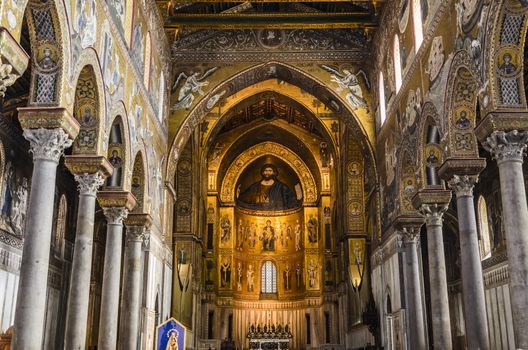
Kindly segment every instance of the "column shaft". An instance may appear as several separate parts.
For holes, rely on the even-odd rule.
[[[462,270],[462,281],[467,344],[470,350],[485,350],[489,349],[489,343],[483,277],[478,240],[474,206],[472,193],[471,195],[457,193],[457,204]]]
[[[506,238],[510,276],[510,294],[516,347],[520,349],[524,349],[528,348],[528,212],[527,203],[522,166],[522,162],[501,162],[499,166],[504,225]]]
[[[128,240],[125,267],[126,274],[125,287],[123,291],[122,317],[123,327],[123,334],[120,341],[121,349],[126,350],[133,350],[137,348],[138,342],[140,302],[141,273],[142,251],[142,240],[141,236],[136,238],[133,232],[131,236]],[[127,226],[127,231],[136,231],[139,229],[143,230],[143,227],[133,226]],[[127,236],[131,233],[127,232]]]
[[[101,307],[99,327],[98,348],[104,350],[112,350],[116,349],[117,341],[119,302],[121,264],[122,240],[123,229],[122,220],[127,214],[126,208],[105,208],[104,210],[108,221],[107,230],[102,286]]]
[[[425,335],[424,318],[420,278],[419,260],[417,252],[418,244],[417,245],[418,236],[414,236],[414,237],[406,239],[406,256],[407,278],[406,292],[408,297],[409,321],[410,329],[411,349],[421,350],[427,348]]]
[[[72,270],[67,312],[66,319],[65,342],[65,350],[76,349],[84,349],[86,341],[89,300],[92,257],[96,195],[97,188],[104,182],[104,177],[97,173],[95,174],[75,175],[76,180],[79,184],[80,191],[76,234],[72,266]]]
[[[62,129],[42,129],[30,130],[26,129],[23,136],[30,141],[34,159],[34,163],[30,196],[28,206],[22,259],[14,324],[14,335],[12,349],[39,350],[42,346],[46,306],[48,271],[52,228],[54,195],[58,162],[64,148],[69,147],[72,143]]]
[[[452,350],[452,342],[448,295],[443,237],[441,222],[440,224],[427,223],[428,256],[430,281],[431,307],[431,313],[433,333],[433,349]]]

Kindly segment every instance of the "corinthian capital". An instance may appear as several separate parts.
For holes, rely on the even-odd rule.
[[[433,203],[435,204],[422,204],[418,210],[419,213],[425,218],[426,226],[431,226],[433,225],[438,226],[442,226],[443,214],[448,210],[448,204],[439,204]]]
[[[72,145],[73,141],[69,138],[67,133],[62,128],[50,129],[41,128],[37,129],[23,129],[23,135],[30,143],[30,150],[33,154],[33,160],[49,160],[57,163],[63,154],[64,150]]]
[[[412,227],[404,227],[401,229],[401,233],[403,237],[406,244],[419,244],[420,236],[420,228],[411,226]]]
[[[526,131],[519,132],[517,129],[509,132],[501,131],[494,131],[482,144],[483,148],[490,152],[493,158],[496,159],[498,164],[507,161],[513,161],[522,162],[525,154],[528,140],[528,132]]]
[[[478,181],[478,176],[474,175],[464,175],[460,176],[458,175],[454,175],[448,182],[448,187],[454,191],[457,198],[462,197],[473,197],[473,190],[474,186]]]
[[[145,231],[145,227],[144,226],[136,225],[127,225],[126,228],[126,233],[127,241],[143,242],[144,238]]]
[[[0,57],[0,98],[4,98],[5,97],[5,93],[8,87],[12,85],[20,76],[20,75],[13,71],[13,67],[11,64],[7,63],[2,63]]]
[[[124,207],[111,207],[107,208],[103,208],[103,211],[106,218],[108,224],[121,225],[123,221],[128,215],[128,209]]]
[[[79,194],[83,195],[96,196],[97,191],[100,186],[104,183],[105,176],[99,172],[91,174],[85,173],[84,174],[74,175],[74,177],[78,185]]]

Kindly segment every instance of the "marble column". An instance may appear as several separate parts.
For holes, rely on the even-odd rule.
[[[65,341],[64,347],[66,350],[73,349],[84,349],[86,341],[86,337],[88,314],[92,257],[96,195],[98,188],[104,183],[105,177],[102,173],[97,172],[89,174],[74,175],[76,181],[78,185],[79,195],[79,201],[77,221],[77,227],[74,248],[70,286],[66,318]]]
[[[145,231],[149,226],[143,219],[137,220],[137,215],[143,215],[147,217],[150,223],[150,216],[143,214],[131,214],[125,223],[126,225],[126,232],[127,242],[125,258],[125,283],[123,291],[122,316],[121,322],[123,326],[119,344],[123,350],[136,349],[138,345],[139,321],[141,305],[141,267],[143,259],[142,246],[145,235]]]
[[[489,350],[489,344],[488,330],[483,278],[474,206],[473,188],[478,179],[478,175],[454,175],[448,182],[449,187],[454,191],[457,199],[457,208],[461,257],[462,280],[465,322],[467,343],[470,350]]]
[[[442,204],[422,204],[419,211],[425,218],[427,232],[428,252],[429,272],[431,303],[431,313],[433,336],[433,349],[452,350],[452,338],[450,320],[445,258],[442,225],[443,215],[449,206],[446,202]]]
[[[407,296],[408,307],[409,313],[408,317],[410,329],[410,336],[411,344],[410,348],[413,350],[421,350],[427,348],[425,333],[424,318],[422,291],[420,279],[420,263],[418,254],[420,233],[419,227],[405,227],[402,231],[405,247],[406,274],[407,278],[405,288]]]
[[[510,132],[494,131],[483,144],[484,148],[489,151],[497,162],[499,170],[501,195],[502,199],[503,219],[507,248],[510,277],[509,285],[516,349],[528,349],[528,213],[526,193],[522,165],[526,150],[528,139],[528,132],[519,132],[515,130]]]
[[[104,214],[107,220],[107,231],[103,274],[101,304],[98,343],[98,348],[104,350],[109,350],[116,349],[117,341],[117,331],[119,307],[119,299],[121,272],[123,221],[128,216],[128,209],[124,207],[112,207],[108,208],[104,208]]]
[[[73,141],[62,128],[55,129],[24,129],[23,135],[30,143],[30,150],[33,154],[34,162],[29,202],[27,211],[24,242],[14,326],[13,349],[21,349],[36,350],[41,349],[42,345],[46,307],[47,285],[53,214],[56,174],[57,166],[64,150],[72,145]]]

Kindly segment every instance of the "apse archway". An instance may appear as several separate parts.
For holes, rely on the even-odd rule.
[[[247,166],[249,166],[256,157],[260,155],[264,156],[269,155],[275,156],[288,164],[296,173],[301,182],[303,198],[306,205],[315,205],[318,197],[317,189],[314,177],[310,170],[297,154],[280,144],[272,142],[264,142],[250,148],[238,156],[228,169],[222,183],[220,194],[220,200],[224,203],[234,203],[236,191],[235,187],[240,176]]]
[[[247,87],[269,79],[278,79],[299,87],[313,95],[336,113],[357,138],[369,163],[367,169],[371,178],[377,178],[377,173],[372,145],[368,139],[366,130],[357,117],[347,106],[346,102],[339,96],[328,88],[324,83],[302,71],[286,64],[277,62],[269,62],[254,66],[226,80],[213,89],[201,100],[196,105],[181,124],[172,142],[170,150],[171,159],[167,166],[167,177],[169,181],[173,181],[176,168],[176,161],[179,153],[193,132],[211,110],[208,106],[208,102],[218,94],[222,94],[227,97]]]

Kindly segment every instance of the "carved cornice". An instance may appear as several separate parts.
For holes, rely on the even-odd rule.
[[[62,128],[50,129],[39,128],[39,129],[23,129],[23,136],[30,142],[30,151],[33,155],[33,160],[46,160],[58,163],[60,158],[63,154],[64,150],[72,145],[73,141]]]
[[[314,61],[318,62],[323,61],[340,61],[363,62],[370,59],[370,54],[365,52],[349,51],[330,51],[326,52],[274,52],[266,53],[266,59],[276,61],[295,62]],[[179,63],[186,62],[258,62],[262,62],[262,53],[256,52],[235,52],[231,53],[203,52],[181,52],[173,54],[173,60]]]
[[[493,158],[496,159],[498,164],[511,161],[523,163],[523,159],[526,154],[526,151],[528,139],[528,131],[519,132],[518,130],[513,130],[508,132],[502,131],[494,131],[482,144],[483,148],[490,152]]]
[[[139,226],[147,228],[150,228],[152,224],[152,218],[150,214],[144,213],[130,213],[126,219],[125,220],[125,224],[127,227],[132,226]]]
[[[448,158],[442,165],[438,170],[439,176],[445,180],[449,180],[453,178],[454,175],[462,176],[463,175],[478,176],[482,170],[484,170],[486,166],[486,158],[471,158]]]
[[[528,113],[523,111],[522,112],[516,111],[514,112],[491,112],[486,115],[484,119],[481,120],[475,129],[476,136],[480,142],[484,142],[494,131],[526,130],[528,130]]]
[[[83,174],[90,174],[101,173],[102,176],[107,177],[112,175],[113,171],[113,167],[109,161],[104,156],[82,155],[69,155],[65,157],[65,165],[73,175],[74,174],[78,175]]]
[[[136,207],[137,203],[135,196],[131,192],[125,191],[115,191],[103,190],[99,191],[97,197],[99,205],[103,208],[113,208],[111,207],[120,208],[125,208],[129,211],[131,211]]]
[[[23,108],[18,108],[18,118],[23,129],[38,129],[42,128],[49,129],[63,129],[65,132],[72,140],[76,138],[80,130],[80,126],[78,122],[69,112],[66,108],[58,107],[25,107]]]

